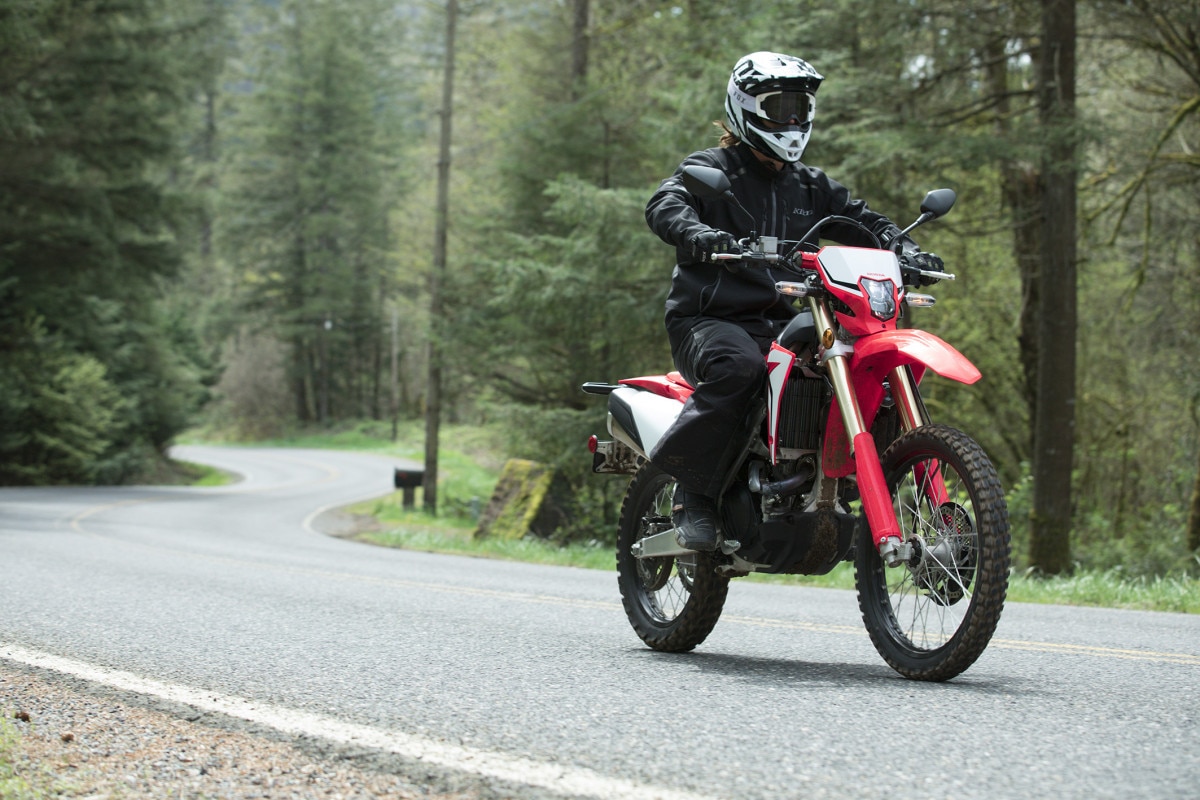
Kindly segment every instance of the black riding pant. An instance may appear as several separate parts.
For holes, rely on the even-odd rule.
[[[687,328],[668,329],[675,366],[695,390],[686,402],[680,415],[666,432],[651,454],[651,462],[675,478],[684,490],[715,498],[720,494],[727,474],[742,451],[758,418],[755,407],[760,401],[767,372],[764,356],[770,346],[771,337],[753,336],[740,325],[719,319],[702,318]]]

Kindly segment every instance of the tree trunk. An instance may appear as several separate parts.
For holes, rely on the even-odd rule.
[[[588,32],[589,16],[589,0],[573,0],[571,84],[571,96],[573,100],[579,100],[583,94],[588,69],[589,47],[589,36]]]
[[[448,0],[446,10],[446,32],[439,151],[435,241],[433,262],[430,278],[430,331],[426,418],[425,467],[423,483],[423,507],[428,514],[436,514],[442,375],[440,356],[440,337],[443,309],[442,287],[446,270],[448,229],[448,198],[451,156],[452,111],[456,29],[458,10],[457,0]]]
[[[1076,10],[1074,0],[1042,0],[1042,54],[1039,69],[1039,116],[1046,139],[1042,169],[1042,261],[1039,280],[1040,308],[1038,323],[1037,393],[1034,426],[1034,491],[1030,554],[1031,566],[1043,573],[1056,574],[1069,569],[1071,561],[1070,540],[1072,516],[1071,490],[1075,419],[1076,335],[1076,212],[1077,152],[1075,126],[1075,64]]]
[[[1033,451],[1032,433],[1036,412],[1037,362],[1038,357],[1037,334],[1039,303],[1039,274],[1042,257],[1041,177],[1037,165],[1008,156],[1000,164],[1003,202],[1011,215],[1014,244],[1021,284],[1021,303],[1018,337],[1019,356],[1024,378],[1023,393],[1030,425],[1023,449],[1026,456]],[[1002,36],[988,41],[986,57],[990,93],[997,98],[996,115],[996,133],[1002,140],[1011,141],[1012,134],[1010,122],[1012,113],[1009,91],[1009,72],[1008,59],[1004,57],[1009,38]]]
[[[1187,545],[1190,552],[1197,553],[1200,549],[1200,464],[1198,464],[1196,477],[1194,482],[1191,500],[1188,524]]]

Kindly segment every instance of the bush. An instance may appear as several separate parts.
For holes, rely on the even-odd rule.
[[[106,463],[104,457],[117,438],[123,402],[121,396],[108,380],[105,366],[91,356],[62,351],[35,329],[33,338],[37,340],[32,348],[0,355],[0,483],[21,485],[91,483],[99,479]]]
[[[260,440],[284,435],[293,416],[293,407],[287,382],[286,365],[287,347],[269,334],[243,332],[229,344],[225,369],[215,389],[216,398],[208,413],[216,428],[232,438],[240,440]]]

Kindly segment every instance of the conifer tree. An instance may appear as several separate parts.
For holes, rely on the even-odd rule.
[[[168,180],[178,133],[178,113],[189,79],[173,56],[196,26],[161,0],[97,0],[68,4],[22,0],[0,7],[0,25],[6,53],[0,65],[0,302],[4,310],[0,329],[0,480],[29,483],[127,479],[183,426],[196,394],[192,371],[158,313],[159,282],[173,275],[180,260],[175,239],[181,205]]]
[[[287,3],[265,11],[263,34],[249,44],[254,56],[244,77],[253,86],[250,96],[237,99],[226,170],[227,202],[221,211],[225,232],[225,253],[243,283],[246,308],[262,312],[265,325],[290,345],[290,377],[297,419],[318,421],[378,411],[383,341],[381,293],[386,291],[386,209],[381,198],[382,141],[375,111],[377,78],[371,43],[371,8],[346,9],[333,2]]]

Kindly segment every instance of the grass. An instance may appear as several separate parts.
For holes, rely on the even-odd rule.
[[[29,769],[17,767],[21,759],[19,733],[8,719],[0,718],[0,800],[40,800],[52,796],[52,792],[46,789],[42,781],[35,779],[32,783],[27,776]]]
[[[176,460],[174,462],[188,478],[188,485],[201,487],[222,486],[232,483],[234,478],[228,473],[210,466],[196,463]]]
[[[378,545],[431,552],[605,570],[616,569],[612,546],[596,543],[559,544],[531,538],[512,541],[472,537],[478,512],[490,496],[503,462],[494,433],[475,426],[449,426],[442,429],[442,449],[439,455],[439,516],[402,509],[400,492],[351,507],[351,512],[375,518],[379,530],[360,533],[359,538]],[[1108,607],[1200,614],[1200,580],[1190,574],[1154,577],[1129,576],[1118,570],[1079,569],[1073,575],[1044,578],[1016,571],[1010,576],[1008,599],[1015,602]],[[419,461],[423,459],[423,435],[418,422],[404,423],[394,444],[387,423],[363,423],[335,431],[303,432],[255,444],[269,446],[366,451]],[[783,584],[854,590],[854,573],[852,564],[842,564],[825,576],[751,575],[746,580]]]
[[[1040,577],[1017,575],[1010,578],[1009,599],[1021,602],[1134,609],[1200,614],[1200,580],[1190,575],[1144,577],[1123,575],[1119,570],[1081,570],[1070,576]]]
[[[532,538],[511,541],[473,538],[474,524],[468,520],[433,518],[419,511],[403,511],[397,494],[355,505],[351,511],[376,518],[383,530],[361,534],[359,538],[378,545],[422,551],[613,571],[616,561],[611,546],[596,543],[561,545]],[[1010,576],[1008,599],[1014,602],[1122,608],[1200,614],[1200,580],[1188,575],[1147,578],[1123,575],[1118,571],[1081,570],[1072,575],[1046,578],[1015,572]],[[851,590],[855,589],[853,564],[843,563],[824,576],[772,575],[754,574],[745,579],[758,582]]]

